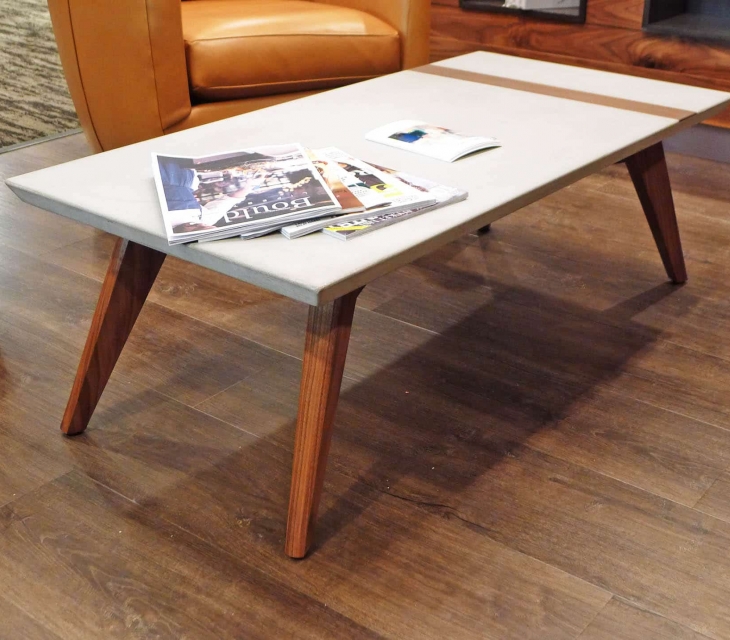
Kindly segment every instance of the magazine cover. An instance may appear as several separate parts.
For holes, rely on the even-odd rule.
[[[364,205],[348,187],[343,183],[342,178],[344,173],[336,163],[332,161],[312,150],[306,150],[313,164],[323,178],[330,189],[335,196],[341,208],[340,213],[344,214],[348,213],[352,213],[365,210]]]
[[[385,173],[366,163],[334,147],[329,147],[315,151],[318,156],[324,157],[338,165],[341,171],[340,175],[343,182],[356,196],[363,204],[367,210],[377,207],[410,208],[424,203],[429,200],[428,196],[416,189],[400,181],[395,175]]]
[[[153,154],[153,170],[169,244],[203,240],[218,239],[266,229],[275,230],[288,223],[321,216],[340,209],[337,199],[300,144],[266,146],[196,158]]]
[[[379,229],[433,210],[437,206],[432,205],[421,208],[363,218],[359,218],[348,222],[342,222],[331,224],[321,231],[326,234],[337,238],[341,240],[349,240],[369,232]]]
[[[467,136],[446,128],[415,120],[402,120],[374,129],[367,134],[365,139],[448,162],[452,162],[469,154],[479,151],[501,146],[495,138],[474,136]]]

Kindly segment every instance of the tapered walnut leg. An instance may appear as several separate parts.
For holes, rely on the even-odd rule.
[[[285,553],[294,558],[303,558],[310,547],[324,479],[333,423],[338,401],[356,300],[360,289],[333,301],[317,307],[310,307],[305,345],[294,453]]]
[[[664,152],[662,144],[658,143],[629,157],[625,160],[668,276],[675,283],[684,283],[687,279],[687,275]]]
[[[85,430],[157,275],[165,259],[165,254],[121,238],[117,242],[113,251],[68,403],[62,422],[61,430],[68,435],[79,434]]]

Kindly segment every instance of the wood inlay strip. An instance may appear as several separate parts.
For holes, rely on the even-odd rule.
[[[503,77],[429,64],[411,70],[417,72],[490,85],[544,95],[638,112],[650,115],[665,117],[680,121],[695,114],[695,112],[676,108],[608,96]]]

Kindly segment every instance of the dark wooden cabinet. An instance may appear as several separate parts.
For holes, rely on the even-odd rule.
[[[585,24],[564,23],[511,14],[468,11],[459,6],[459,0],[432,0],[432,58],[436,60],[476,50],[486,50],[602,69],[730,91],[730,45],[693,38],[654,33],[644,30],[645,0],[587,0]],[[715,125],[730,128],[730,110],[708,122]]]

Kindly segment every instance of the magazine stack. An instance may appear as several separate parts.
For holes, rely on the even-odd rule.
[[[153,171],[169,244],[211,241],[234,237],[249,239],[277,232],[292,240],[318,231],[342,240],[348,240],[395,223],[465,199],[468,192],[358,159],[335,147],[310,150],[297,143],[258,147],[203,157],[187,157],[153,154]],[[429,136],[437,140],[440,145],[457,137],[465,149],[475,138],[465,138],[447,130],[418,124],[418,135],[412,132],[414,122],[397,122],[384,143],[412,144],[414,151],[430,155],[432,147]]]
[[[466,199],[468,194],[464,190],[445,186],[431,181],[377,165],[360,162],[361,166],[365,167],[386,184],[404,185],[420,195],[403,197],[399,201],[395,197],[393,202],[387,202],[353,214],[333,217],[291,225],[283,228],[282,233],[291,239],[320,230],[326,234],[342,240],[347,240],[416,216]]]
[[[215,240],[236,236],[253,237],[270,233],[288,224],[339,212],[342,208],[334,194],[301,145],[292,144],[253,148],[230,153],[196,158],[153,155],[153,169],[169,244]]]

